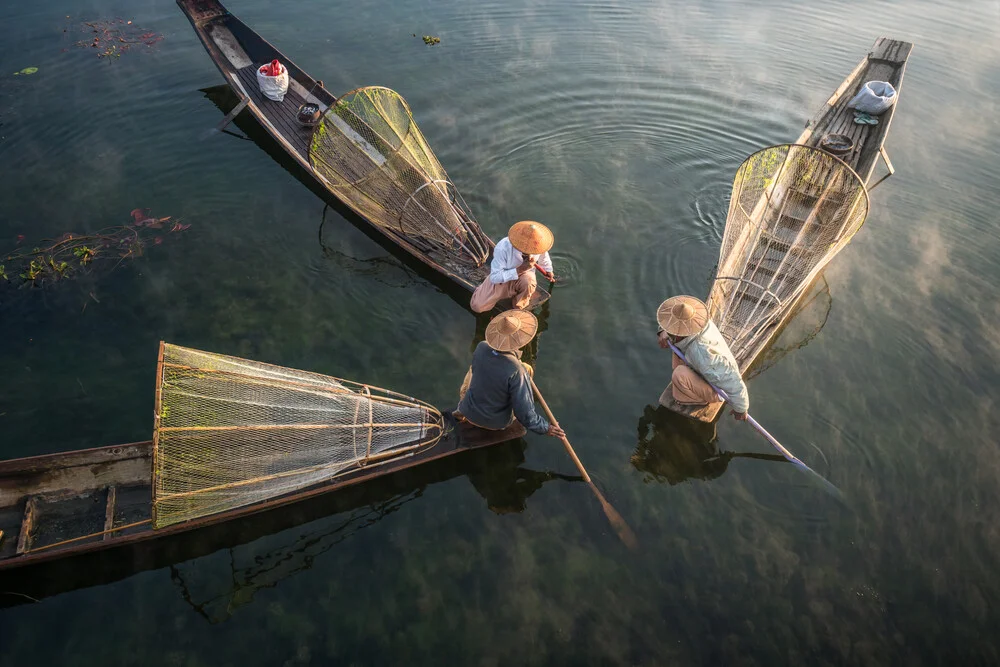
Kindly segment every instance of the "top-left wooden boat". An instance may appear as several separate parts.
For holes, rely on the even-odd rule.
[[[345,205],[398,247],[468,291],[474,290],[489,274],[489,261],[495,242],[480,229],[468,206],[422,135],[405,100],[395,91],[379,86],[362,87],[337,97],[215,0],[177,0],[208,52],[240,102],[223,122],[223,127],[245,108],[281,147],[335,200]],[[263,96],[257,80],[258,68],[276,59],[288,70],[289,86],[282,102]],[[532,309],[547,300],[550,294],[538,287],[531,303]]]

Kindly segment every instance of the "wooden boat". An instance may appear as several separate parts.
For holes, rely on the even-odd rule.
[[[847,105],[867,81],[891,82],[898,95],[912,44],[881,37],[810,121],[795,143],[767,148],[749,157],[737,172],[716,276],[707,303],[711,317],[729,344],[745,377],[768,344],[780,332],[827,263],[848,243],[863,223],[869,207],[868,192],[895,172],[884,145],[899,100],[880,116],[876,125],[855,123],[855,114]],[[714,421],[720,412],[721,404],[693,407],[674,402],[669,385],[660,398],[662,406],[701,421]],[[878,160],[885,161],[886,175],[872,183]]]
[[[0,569],[14,568],[80,554],[106,550],[173,535],[245,517],[338,490],[462,452],[479,449],[521,437],[527,432],[517,422],[503,431],[489,431],[462,424],[431,448],[412,456],[374,467],[360,468],[306,490],[243,508],[154,530],[151,526],[152,441],[105,447],[3,461],[0,465]]]
[[[177,0],[215,64],[240,101],[219,127],[223,127],[245,108],[296,163],[307,172],[325,194],[327,200],[345,205],[384,237],[426,266],[471,292],[489,275],[489,259],[495,244],[481,229],[453,183],[449,179],[420,178],[400,184],[399,194],[406,199],[401,211],[393,211],[391,222],[373,213],[373,208],[363,204],[372,197],[358,194],[350,185],[364,182],[370,174],[352,173],[347,183],[336,182],[317,156],[315,139],[325,124],[309,125],[298,120],[301,105],[315,105],[324,120],[344,111],[362,89],[336,97],[324,88],[322,82],[308,75],[285,55],[232,14],[218,0]],[[352,129],[335,119],[362,151],[378,168],[395,160],[392,171],[405,179],[420,171],[420,165],[407,163],[394,139],[387,142],[359,118],[352,116]],[[437,190],[441,191],[442,202],[435,203],[461,223],[463,230],[453,243],[437,242],[432,238],[409,232],[398,220],[405,215],[412,219],[416,208],[420,208],[425,218],[419,222],[433,228],[435,221],[417,199]],[[276,59],[288,68],[289,88],[282,102],[271,101],[261,93],[256,78],[258,67]],[[548,299],[549,294],[539,286],[529,307],[534,308]],[[421,135],[417,143],[429,152]],[[408,116],[409,110],[402,98],[398,98]]]
[[[26,567],[0,569],[0,607],[16,606],[82,588],[113,583],[141,572],[171,567],[171,578],[181,587],[186,562],[199,569],[206,565],[200,558],[227,549],[232,557],[222,560],[253,563],[249,569],[230,572],[223,579],[238,587],[239,605],[249,601],[248,587],[273,586],[280,580],[313,566],[319,554],[396,512],[402,505],[421,499],[429,487],[466,477],[480,500],[498,514],[517,510],[546,481],[577,481],[581,478],[524,467],[525,440],[517,439],[494,445],[472,449],[340,489],[336,493],[320,494],[296,502],[253,513],[236,521],[210,523],[160,539],[122,543],[118,548],[75,553]],[[185,601],[203,594],[192,581],[181,593]],[[283,537],[290,528],[298,528],[290,538]]]
[[[40,456],[0,462],[0,570],[125,546],[218,524],[290,504],[459,453],[482,448],[521,437],[527,432],[517,421],[503,431],[489,431],[458,422],[426,405],[368,385],[348,386],[347,381],[174,346],[161,346],[156,397],[154,439],[144,442]],[[309,467],[298,459],[337,448],[336,458]],[[181,352],[211,357],[210,363],[191,365]],[[310,433],[323,432],[325,451],[309,441]],[[399,419],[422,411],[428,421],[413,424],[411,419]],[[320,424],[295,422],[294,417],[304,412]],[[287,493],[279,483],[297,479],[298,485]],[[345,405],[348,424],[334,413]],[[226,474],[245,471],[245,478],[235,481]],[[194,487],[187,485],[191,471],[197,476]],[[324,477],[311,483],[313,471]]]

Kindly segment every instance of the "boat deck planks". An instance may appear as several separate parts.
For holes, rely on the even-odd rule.
[[[267,120],[277,128],[304,161],[308,162],[312,131],[311,127],[304,126],[297,121],[297,113],[300,106],[306,102],[291,85],[282,102],[273,101],[262,94],[257,83],[256,71],[262,63],[249,65],[238,70],[236,75],[254,104],[258,107]]]
[[[309,157],[312,129],[299,124],[296,119],[298,107],[305,101],[317,103],[324,111],[338,101],[319,82],[301,69],[285,55],[232,14],[217,0],[177,0],[178,5],[188,18],[213,61],[240,99],[247,102],[246,110],[250,112],[273,139],[293,158],[330,198],[345,206],[404,251],[462,288],[472,291],[489,275],[489,265],[474,266],[471,262],[463,262],[452,254],[415,235],[405,235],[376,224],[347,200],[338,197],[312,167]],[[269,100],[260,93],[255,68],[276,58],[287,68],[289,75],[289,89],[284,101],[279,103]],[[471,231],[492,251],[495,243],[473,221]],[[539,286],[529,305],[532,309],[544,303],[551,295]]]

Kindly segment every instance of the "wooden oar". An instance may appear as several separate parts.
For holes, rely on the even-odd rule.
[[[838,499],[843,500],[843,494],[829,481],[817,473],[796,457],[779,442],[747,412],[746,421],[756,430],[791,463],[820,480],[826,490],[830,491]],[[688,363],[685,355],[668,338],[668,344],[672,350],[683,362]],[[712,388],[723,401],[729,402],[729,396],[721,389],[709,383]]]
[[[622,516],[610,504],[593,482],[574,450],[567,437],[563,436],[560,439],[584,480],[589,486],[599,501],[605,514],[621,540],[626,546],[633,550],[638,547],[637,538]],[[529,375],[529,380],[536,396],[551,423],[558,423],[539,390]]]

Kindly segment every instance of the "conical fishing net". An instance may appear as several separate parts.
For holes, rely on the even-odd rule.
[[[736,173],[717,274],[708,302],[711,317],[723,334],[744,372],[767,342],[784,316],[827,263],[847,244],[862,225],[868,212],[868,194],[859,177],[846,163],[824,151],[800,145],[779,145],[759,151],[745,160]]]
[[[364,87],[346,94],[328,109],[314,132],[310,149],[310,162],[316,171],[339,196],[370,221],[432,248],[445,250],[463,263],[479,266],[486,262],[490,249],[461,196],[420,132],[404,99],[396,92],[384,87]]]
[[[331,377],[171,345],[163,344],[158,376],[154,438],[153,477],[153,524],[156,528],[244,506],[311,486],[358,467],[383,463],[431,446],[442,437],[443,417],[435,408],[400,394]]]

